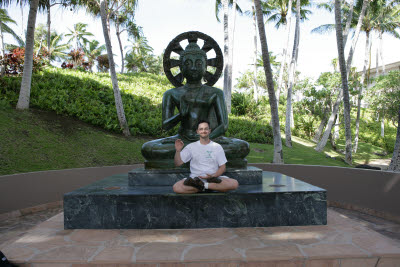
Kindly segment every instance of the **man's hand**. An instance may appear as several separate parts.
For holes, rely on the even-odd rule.
[[[175,147],[176,151],[180,152],[183,148],[184,146],[184,144],[182,140],[181,139],[177,139],[175,142]]]
[[[204,176],[199,176],[199,178],[205,179],[209,179],[215,177],[213,174],[207,174]]]

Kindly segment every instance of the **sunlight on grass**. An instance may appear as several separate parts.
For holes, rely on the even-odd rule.
[[[316,144],[310,141],[296,137],[297,136],[292,136],[292,141],[299,144],[309,147],[315,147],[316,145]]]

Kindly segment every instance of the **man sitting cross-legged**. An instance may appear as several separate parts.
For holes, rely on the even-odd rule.
[[[176,151],[174,159],[175,165],[179,166],[186,162],[190,161],[190,177],[177,182],[173,187],[174,192],[179,193],[193,193],[200,192],[206,189],[222,192],[236,189],[238,186],[238,182],[234,179],[222,176],[226,169],[225,163],[227,162],[223,148],[219,144],[212,141],[208,138],[211,132],[210,125],[207,121],[199,121],[197,128],[197,133],[200,137],[199,141],[189,144],[183,150],[184,144],[181,139],[175,140],[175,147]]]

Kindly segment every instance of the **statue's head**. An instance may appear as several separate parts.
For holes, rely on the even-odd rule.
[[[180,68],[183,75],[186,79],[188,83],[199,82],[203,77],[206,71],[207,63],[207,56],[205,52],[194,42],[190,42],[187,46],[183,52],[180,57],[181,65],[180,63]]]

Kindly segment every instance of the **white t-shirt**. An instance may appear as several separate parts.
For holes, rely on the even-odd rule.
[[[227,162],[227,160],[223,149],[221,145],[212,141],[206,145],[201,144],[199,141],[187,145],[180,153],[181,158],[184,163],[190,161],[190,177],[204,176],[208,174],[213,174],[217,171],[219,167]]]

